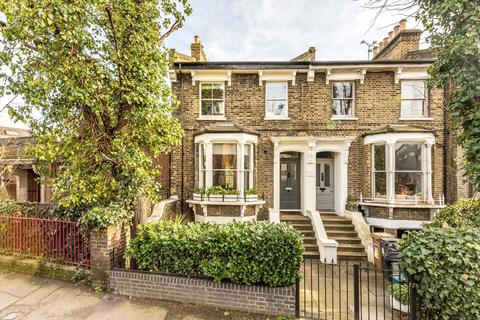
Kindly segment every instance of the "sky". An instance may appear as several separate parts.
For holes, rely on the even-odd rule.
[[[377,11],[362,7],[367,0],[190,0],[193,12],[186,20],[184,26],[169,37],[166,42],[167,47],[174,48],[183,53],[189,54],[194,35],[199,35],[209,61],[263,61],[288,60],[304,52],[310,47],[316,47],[316,60],[348,60],[367,59],[367,46],[359,43],[364,40],[370,43],[375,40],[380,42],[400,19],[405,18],[405,13],[387,12],[381,14],[372,28],[368,29]],[[5,110],[0,113],[0,126],[26,127],[21,124],[12,122]],[[411,17],[407,23],[407,28],[418,28],[422,27]],[[0,97],[0,110],[9,99]]]

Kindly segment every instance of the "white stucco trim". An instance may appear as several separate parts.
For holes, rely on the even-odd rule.
[[[193,70],[189,73],[191,73],[192,83],[193,86],[195,86],[196,82],[227,82],[228,86],[232,85],[231,84],[231,80],[232,70]]]
[[[213,222],[221,224],[225,224],[230,223],[234,221],[256,221],[257,219],[257,215],[247,216],[241,217],[237,216],[237,217],[216,216],[207,216],[196,214],[195,215],[195,222]]]
[[[381,228],[396,229],[421,229],[423,224],[432,222],[430,221],[408,220],[394,220],[377,218],[373,218],[367,217],[366,219],[369,225]]]
[[[286,82],[291,81],[291,85],[295,85],[295,80],[297,72],[297,70],[287,69],[283,70],[258,70],[259,82],[259,86],[262,86],[264,81],[279,82]]]
[[[299,152],[301,155],[300,163],[301,161],[301,210],[304,214],[308,209],[312,212],[316,212],[316,155],[318,152],[327,151],[333,152],[334,156],[334,208],[337,214],[343,215],[347,196],[348,180],[348,167],[349,149],[351,142],[357,137],[353,136],[338,136],[332,137],[310,136],[303,137],[295,136],[275,136],[270,139],[274,145],[274,164],[273,168],[274,184],[274,198],[273,209],[280,212],[280,153],[285,152]]]

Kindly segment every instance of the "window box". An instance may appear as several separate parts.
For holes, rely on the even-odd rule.
[[[245,195],[245,201],[248,202],[253,202],[258,201],[258,195],[254,194],[250,194],[252,195]]]

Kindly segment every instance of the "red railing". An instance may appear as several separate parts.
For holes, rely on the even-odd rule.
[[[0,251],[19,254],[31,257],[43,257],[58,260],[68,264],[90,267],[90,254],[88,238],[84,237],[76,221],[56,220],[37,218],[30,218],[18,216],[0,216]]]

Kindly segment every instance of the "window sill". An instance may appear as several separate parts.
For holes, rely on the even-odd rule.
[[[207,121],[210,120],[218,120],[222,121],[223,120],[227,120],[225,116],[200,116],[196,119],[199,120]]]
[[[278,117],[272,116],[268,116],[263,119],[265,120],[290,120],[290,117]]]
[[[399,120],[406,121],[431,121],[434,119],[431,117],[400,117]]]
[[[358,120],[358,117],[352,116],[333,116],[332,115],[331,120],[335,120],[335,121],[339,120],[343,120],[352,121]]]

